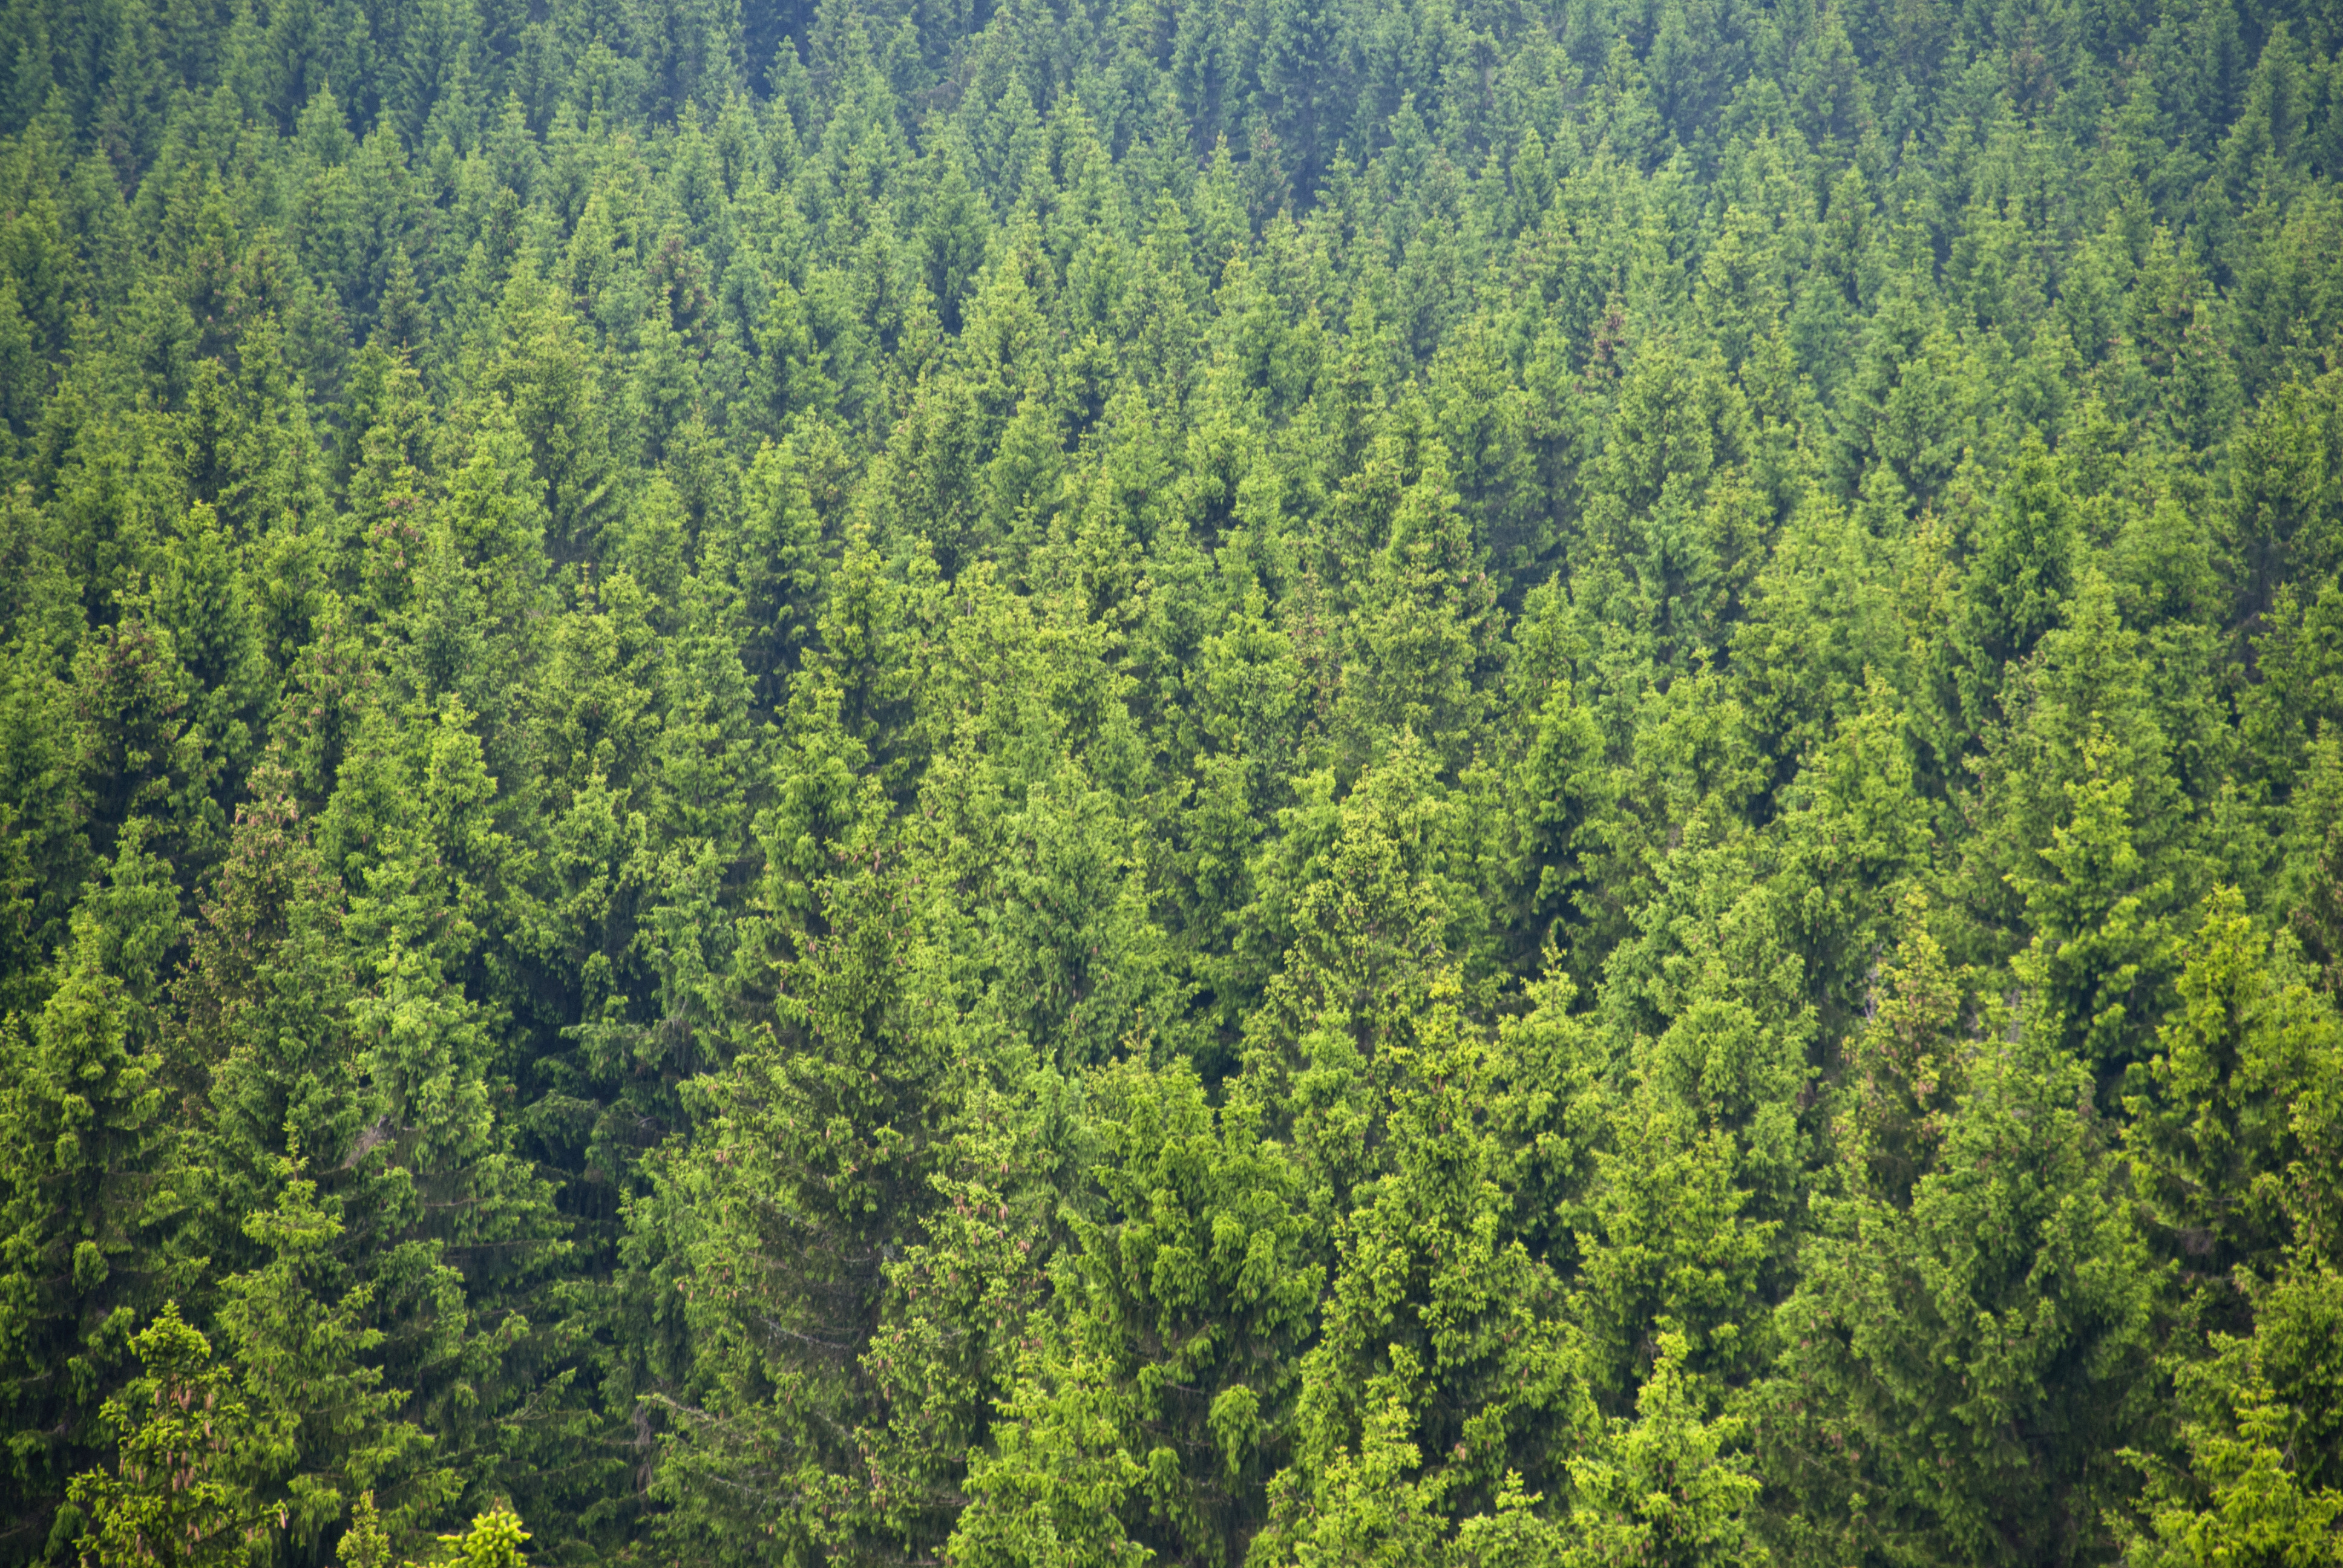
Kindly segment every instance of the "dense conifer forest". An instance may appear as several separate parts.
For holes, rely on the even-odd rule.
[[[2343,7],[2308,0],[6,0],[0,55],[0,1563],[119,1568],[866,1564],[2335,1568],[2343,1531]]]

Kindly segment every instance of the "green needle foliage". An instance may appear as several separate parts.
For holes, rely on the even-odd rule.
[[[2330,3],[1895,0],[12,0],[0,6],[0,1568],[612,1568],[1720,1566],[2343,1568],[2343,15]]]

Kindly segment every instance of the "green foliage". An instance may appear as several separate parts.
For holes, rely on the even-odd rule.
[[[16,0],[0,29],[0,1564],[166,1558],[277,1564],[1333,1563],[2335,1562],[2343,1473],[2343,37],[2330,6],[2148,6],[1107,0],[1071,8],[827,0]]]
[[[522,1529],[520,1518],[508,1509],[498,1508],[477,1515],[466,1532],[437,1537],[443,1549],[439,1561],[457,1568],[527,1568],[528,1558],[522,1548],[531,1537]]]
[[[1774,1448],[1799,1511],[1785,1522],[1785,1547],[1815,1562],[1875,1554],[1884,1561],[1990,1562],[2014,1553],[2066,1559],[2098,1550],[2101,1511],[2122,1493],[2107,1458],[2144,1416],[2156,1277],[2091,1111],[2087,1075],[2031,1025],[2014,1044],[1990,1040],[1971,1049],[1957,1104],[1936,1119],[1929,1165],[1903,1202],[1878,1189],[1869,1150],[1856,1141],[1844,1158],[1845,1195],[1833,1197],[1780,1331],[1785,1345],[1768,1398],[1783,1433]],[[1917,1097],[1941,1066],[1925,1056],[1898,1062]]]
[[[106,1421],[123,1432],[115,1473],[93,1472],[75,1477],[69,1496],[91,1524],[75,1544],[85,1560],[106,1565],[165,1564],[224,1568],[243,1559],[265,1513],[254,1497],[233,1479],[237,1450],[246,1440],[249,1412],[226,1394],[225,1372],[213,1366],[211,1349],[205,1338],[184,1322],[174,1302],[131,1342],[144,1371],[106,1409]]]

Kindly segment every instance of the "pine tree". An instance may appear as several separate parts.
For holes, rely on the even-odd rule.
[[[229,1465],[256,1513],[273,1518],[276,1538],[295,1553],[313,1550],[362,1495],[371,1503],[377,1491],[397,1501],[382,1528],[411,1528],[455,1499],[461,1481],[450,1468],[431,1465],[431,1440],[410,1422],[394,1419],[407,1391],[383,1388],[384,1369],[371,1360],[386,1335],[369,1323],[376,1292],[371,1284],[354,1284],[336,1302],[327,1297],[335,1281],[351,1272],[336,1252],[344,1227],[319,1201],[317,1185],[296,1156],[278,1161],[277,1206],[248,1218],[245,1232],[269,1255],[261,1268],[221,1281],[220,1330],[240,1369],[242,1438]]]
[[[1987,720],[2008,664],[2027,654],[2045,633],[2057,625],[2075,578],[2072,505],[2056,466],[2037,436],[2028,434],[2006,483],[1963,588],[1963,618],[1956,636],[1968,667],[1958,677],[1963,715],[1973,733]]]
[[[0,7],[0,1563],[149,1552],[286,1563],[1027,1561],[2075,1563],[2331,1559],[2340,1468],[2333,1002],[2343,970],[2343,602],[2337,512],[2343,148],[2335,18],[2316,6],[1561,5],[561,0],[14,0]],[[202,1386],[240,1412],[196,1449],[150,1395]],[[121,1467],[143,1432],[183,1458],[177,1491]]]
[[[58,1506],[67,1480],[96,1454],[110,1421],[102,1405],[122,1390],[136,1324],[166,1293],[192,1282],[194,1260],[176,1256],[166,1238],[184,1200],[172,1185],[178,1124],[167,1098],[176,1079],[159,1030],[164,977],[178,938],[178,905],[166,866],[143,849],[144,825],[133,821],[102,886],[85,895],[40,1015],[6,1020],[5,1141],[1,1154],[0,1337],[15,1496],[13,1530],[42,1535],[78,1528]]]
[[[1412,1040],[1384,1044],[1381,1065],[1391,1074],[1382,1174],[1355,1187],[1335,1232],[1337,1258],[1316,1345],[1302,1358],[1294,1418],[1294,1461],[1270,1486],[1271,1525],[1262,1549],[1275,1562],[1333,1553],[1428,1548],[1469,1516],[1493,1508],[1506,1485],[1563,1483],[1564,1455],[1579,1444],[1593,1414],[1584,1361],[1564,1320],[1559,1285],[1507,1231],[1494,1140],[1483,1127],[1483,1052],[1456,1014],[1459,990],[1451,975],[1435,980]]]
[[[1091,1105],[1105,1211],[1077,1221],[1051,1292],[1062,1306],[1038,1323],[1038,1343],[1022,1356],[994,1437],[998,1456],[978,1462],[969,1481],[973,1501],[955,1528],[952,1551],[961,1562],[1030,1561],[1054,1537],[1106,1558],[1146,1552],[1172,1561],[1241,1562],[1262,1523],[1266,1483],[1291,1451],[1294,1393],[1292,1356],[1316,1307],[1323,1270],[1298,1214],[1295,1171],[1239,1114],[1214,1115],[1192,1070],[1178,1064],[1160,1075],[1131,1064],[1104,1076]]]
[[[1769,1460],[1788,1492],[1776,1524],[1787,1553],[1801,1561],[1844,1562],[1849,1554],[1997,1562],[2010,1552],[2096,1557],[2107,1552],[2100,1511],[2124,1494],[2123,1477],[2102,1462],[2147,1395],[2156,1272],[2124,1197],[2084,1066],[2060,1050],[2056,1009],[2034,997],[2014,1039],[1956,1040],[1944,976],[1920,937],[1908,937],[1897,1001],[1872,1027],[1894,1032],[1876,1048],[1889,1099],[1868,1085],[1840,1156],[1842,1172],[1780,1326],[1784,1349],[1767,1394]]]
[[[264,1527],[265,1510],[234,1478],[250,1413],[232,1395],[224,1369],[214,1367],[208,1341],[186,1325],[171,1302],[154,1323],[131,1341],[144,1373],[107,1406],[106,1423],[123,1433],[116,1473],[94,1471],[75,1478],[72,1504],[87,1513],[90,1528],[75,1543],[86,1559],[109,1565],[165,1564],[192,1568],[225,1568],[244,1559]]]

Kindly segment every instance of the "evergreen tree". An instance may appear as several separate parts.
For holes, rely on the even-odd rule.
[[[2343,982],[2343,68],[2333,7],[2211,0],[2166,6],[1226,1],[1214,6],[700,0],[11,0],[0,26],[0,1563],[170,1557],[568,1567],[691,1552],[732,1562],[2321,1562],[2340,1540],[2335,1000]]]
[[[184,1322],[174,1302],[132,1342],[144,1372],[107,1409],[107,1423],[123,1432],[116,1472],[93,1471],[75,1478],[72,1505],[86,1512],[90,1527],[75,1544],[85,1556],[101,1563],[227,1565],[246,1556],[265,1516],[257,1500],[233,1480],[250,1413],[230,1393],[224,1370],[213,1366],[209,1342]]]
[[[18,1501],[10,1527],[35,1552],[63,1550],[81,1523],[59,1507],[65,1480],[96,1455],[113,1420],[103,1409],[123,1388],[138,1322],[167,1292],[194,1282],[198,1261],[177,1256],[166,1238],[185,1198],[172,1187],[178,1125],[169,1100],[174,1077],[159,1027],[164,976],[178,936],[177,900],[166,867],[142,849],[143,824],[132,823],[103,887],[91,889],[75,912],[72,938],[38,1017],[8,1020],[5,1161],[5,1273],[0,1291],[11,1458]],[[177,1365],[183,1354],[167,1334],[157,1351]]]

